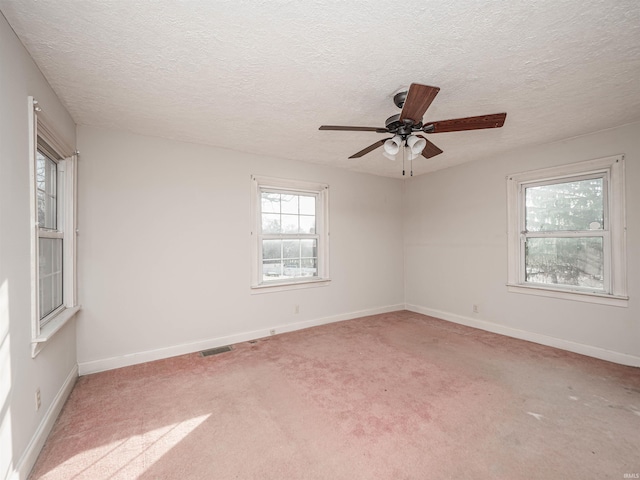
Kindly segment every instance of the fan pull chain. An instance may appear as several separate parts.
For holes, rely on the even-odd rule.
[[[403,167],[402,175],[405,176],[405,149],[403,145],[402,149],[402,153]]]

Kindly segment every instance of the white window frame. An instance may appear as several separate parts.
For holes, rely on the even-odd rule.
[[[510,175],[507,176],[508,255],[508,291],[513,292],[624,307],[628,306],[626,264],[626,244],[624,155],[616,155],[608,157]],[[532,186],[559,183],[601,176],[604,180],[605,214],[604,230],[594,231],[593,235],[603,237],[604,259],[604,291],[594,291],[586,288],[529,283],[525,281],[525,241],[527,237],[525,230],[525,189]],[[573,236],[573,232],[553,232],[552,237]]]
[[[56,131],[33,97],[28,97],[30,134],[29,138],[30,204],[31,240],[31,295],[32,357],[36,356],[53,336],[79,311],[80,307],[77,303],[76,280],[76,212],[77,152]],[[39,282],[39,246],[40,238],[63,238],[62,269],[63,273],[62,288],[62,305],[40,319]],[[57,226],[56,230],[47,230],[39,227],[37,204],[36,161],[39,145],[43,141],[46,145],[46,155],[57,163]]]
[[[330,281],[329,266],[329,186],[326,184],[253,175],[251,179],[251,234],[252,238],[251,259],[251,287],[252,293],[262,293],[327,285]],[[318,240],[317,251],[317,260],[318,276],[265,282],[262,273],[262,239],[261,194],[263,190],[304,195],[313,194],[316,198],[316,232],[315,236]]]

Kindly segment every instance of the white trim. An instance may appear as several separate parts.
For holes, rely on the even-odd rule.
[[[429,308],[415,305],[408,304],[404,307],[410,311],[430,316],[463,325],[507,336],[580,354],[628,366],[640,367],[640,357],[619,352],[612,351],[598,347],[583,344],[536,333],[521,330],[487,321]]]
[[[32,338],[38,337],[40,333],[40,320],[38,292],[38,224],[36,196],[36,167],[35,163],[37,148],[37,120],[35,108],[37,103],[31,95],[28,99],[29,139],[29,185],[30,207],[30,221],[31,239],[30,249],[31,253],[30,257],[31,287],[31,334]]]
[[[324,183],[304,181],[300,180],[279,178],[259,175],[252,175],[251,178],[258,183],[260,187],[266,188],[283,189],[289,189],[296,192],[304,191],[310,193],[315,193],[329,187]]]
[[[508,279],[507,283],[509,292],[529,294],[617,306],[627,306],[626,243],[626,234],[624,154],[612,156],[532,171],[507,175],[507,185]],[[521,190],[524,185],[532,185],[579,176],[586,176],[605,173],[607,204],[605,232],[600,233],[605,243],[605,292],[574,291],[564,287],[555,288],[551,285],[537,285],[524,282],[524,237],[521,232],[523,223],[524,201]],[[558,232],[553,236],[572,236],[573,232]]]
[[[540,296],[567,300],[580,301],[590,303],[622,307],[628,307],[628,303],[629,297],[595,293],[591,292],[571,291],[562,291],[559,289],[549,288],[545,286],[532,285],[508,284],[508,291],[514,293],[530,294]]]
[[[76,313],[82,308],[78,305],[70,308],[63,308],[59,311],[53,312],[55,314],[51,320],[49,321],[41,328],[38,336],[33,338],[31,343],[32,351],[32,358],[35,358],[44,347],[46,342],[50,340],[53,336],[56,333],[69,321],[74,318]]]
[[[177,345],[98,360],[79,363],[79,375],[85,375],[161,359],[197,352],[203,350],[247,341],[270,336],[272,330],[279,334],[342,321],[373,315],[392,312],[405,309],[403,304],[396,304],[314,319],[293,323],[275,325],[254,330],[231,335]]]
[[[78,365],[74,365],[41,421],[36,430],[27,447],[17,463],[16,469],[6,477],[12,480],[26,480],[38,457],[43,447],[45,442],[53,427],[57,418],[61,411],[73,388],[78,377]]]
[[[583,175],[587,175],[606,171],[612,164],[622,160],[625,154],[618,154],[612,156],[578,162],[541,169],[528,171],[507,175],[507,179],[516,181],[519,183],[526,183],[534,181],[541,182],[557,179],[564,177],[572,177],[578,174]]]
[[[196,352],[203,350],[247,341],[270,336],[273,329],[277,334],[373,315],[398,311],[403,309],[491,332],[581,354],[624,365],[640,367],[640,357],[604,349],[544,335],[512,328],[486,321],[420,306],[409,304],[399,304],[380,307],[288,324],[283,324],[235,334],[124,355],[79,363],[79,375],[81,376],[138,364]]]
[[[75,154],[61,161],[64,169],[64,216],[63,230],[64,234],[63,263],[63,298],[64,304],[68,307],[74,307],[77,303],[77,270],[76,265],[77,251],[76,228],[77,221],[76,212],[77,190],[76,192],[77,176],[77,156]]]
[[[619,167],[610,169],[608,186],[609,204],[609,230],[612,231],[612,224],[619,232],[612,232],[610,239],[611,245],[610,251],[611,255],[610,261],[612,266],[611,283],[611,290],[614,295],[619,295],[626,296],[628,293],[626,263],[626,233],[627,229],[626,222],[626,213],[625,166],[624,155],[618,155],[616,161]],[[615,210],[612,206],[616,206]]]
[[[332,280],[327,279],[305,280],[307,279],[301,281],[281,283],[264,284],[251,287],[251,294],[259,294],[300,289],[328,286]]]

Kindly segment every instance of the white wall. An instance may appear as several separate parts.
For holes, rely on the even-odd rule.
[[[78,359],[82,374],[263,336],[274,326],[278,332],[403,306],[439,317],[632,365],[640,360],[640,313],[632,297],[638,288],[638,197],[632,185],[639,180],[639,124],[520,151],[410,179],[403,185],[401,181],[185,143],[87,127],[78,128],[80,191],[79,236],[81,312],[78,325]],[[628,278],[631,300],[628,308],[603,306],[506,292],[506,174],[611,155],[625,152],[627,165]],[[329,183],[331,187],[331,286],[254,296],[250,293],[249,175],[268,175]],[[480,313],[472,313],[472,304],[478,304]],[[294,305],[300,305],[300,314],[294,314]]]
[[[37,444],[45,439],[47,428],[64,398],[55,399],[61,394],[65,383],[76,370],[76,334],[73,320],[63,327],[35,359],[31,359],[31,291],[29,177],[28,95],[35,96],[50,120],[55,121],[57,130],[71,145],[75,145],[75,126],[72,120],[2,15],[0,15],[0,276],[0,478],[28,473],[39,449]],[[41,391],[42,405],[39,411],[35,411],[35,390],[39,387]]]
[[[79,300],[83,307],[78,319],[78,358],[81,374],[267,335],[270,327],[279,332],[323,322],[403,307],[402,221],[401,217],[402,181],[296,162],[252,155],[211,147],[82,126],[78,127],[79,168]],[[332,282],[328,286],[274,293],[250,294],[250,174],[328,183],[330,187],[330,262]],[[299,314],[294,313],[294,305],[299,305]]]
[[[624,363],[640,365],[640,306],[637,300],[640,289],[640,186],[640,123],[551,144],[514,151],[493,159],[466,164],[412,179],[406,183],[404,229],[406,284],[405,299],[411,309],[459,322]],[[507,292],[507,250],[506,175],[514,173],[608,156],[626,153],[627,250],[629,301],[628,308],[597,305]],[[479,314],[472,313],[472,304],[479,305]]]

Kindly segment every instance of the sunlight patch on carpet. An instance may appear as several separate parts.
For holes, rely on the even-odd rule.
[[[88,479],[96,480],[137,478],[142,475],[168,452],[175,447],[198,427],[209,418],[211,414],[206,414],[130,436],[107,443],[95,448],[81,451],[44,475],[43,479],[51,478]],[[90,431],[84,435],[91,436]]]

